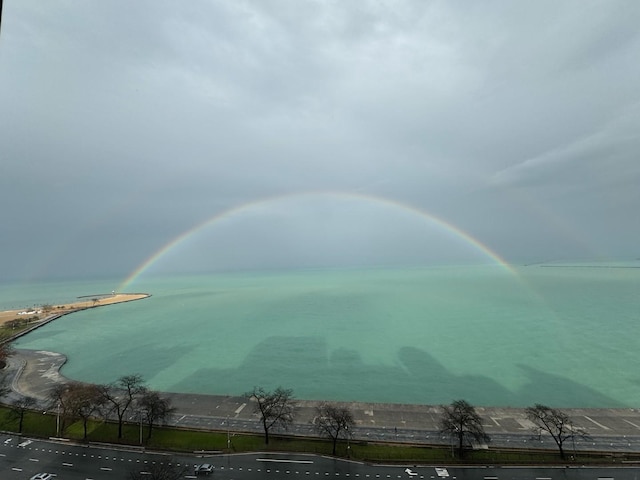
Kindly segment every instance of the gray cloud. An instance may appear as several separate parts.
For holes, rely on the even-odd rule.
[[[5,3],[0,48],[0,189],[2,233],[0,279],[106,274],[124,276],[165,243],[220,212],[263,198],[306,191],[339,191],[387,198],[441,216],[510,260],[587,257],[637,258],[640,234],[637,154],[640,98],[638,65],[640,7],[631,2],[495,2],[473,5],[454,2],[316,2],[245,1],[175,4],[168,2],[113,2],[94,4],[72,0],[55,5],[27,0]],[[316,263],[428,262],[423,235],[396,213],[374,209],[351,218],[330,195],[305,213],[293,200],[280,205],[286,215],[273,224],[273,211],[208,238],[229,254],[211,263],[231,268],[244,255],[243,268]],[[442,259],[469,258],[464,249],[438,250]],[[361,256],[345,245],[359,241]],[[398,225],[396,237],[380,226]],[[246,242],[249,233],[265,243]]]

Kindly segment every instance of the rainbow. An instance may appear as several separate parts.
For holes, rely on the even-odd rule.
[[[499,265],[518,278],[518,275],[509,264],[500,255],[471,235],[458,227],[418,207],[392,199],[360,193],[346,192],[323,191],[317,192],[312,192],[293,193],[262,198],[236,206],[220,212],[182,233],[167,243],[145,260],[132,272],[127,277],[118,287],[117,291],[124,292],[140,276],[169,252],[204,229],[224,220],[250,210],[281,200],[316,196],[320,197],[327,196],[332,198],[358,200],[401,209],[416,215],[436,225],[440,228],[458,238]]]

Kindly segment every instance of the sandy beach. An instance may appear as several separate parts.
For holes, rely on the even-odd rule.
[[[151,296],[145,293],[119,293],[117,294],[103,294],[87,297],[83,297],[76,302],[64,304],[47,306],[46,310],[32,307],[23,309],[0,311],[0,326],[15,319],[26,319],[35,316],[39,317],[39,322],[53,315],[59,315],[89,308],[94,308],[107,305],[138,300]]]

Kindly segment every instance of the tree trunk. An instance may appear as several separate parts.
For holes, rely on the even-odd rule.
[[[336,453],[337,441],[337,436],[333,438],[333,454],[335,457]]]
[[[265,442],[267,446],[269,443],[269,429],[268,429],[265,421],[263,421],[263,425],[265,433]]]
[[[118,414],[118,439],[122,439],[123,421],[123,415]]]

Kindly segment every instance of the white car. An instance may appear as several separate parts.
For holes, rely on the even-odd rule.
[[[52,480],[56,476],[55,474],[47,473],[38,473],[30,478],[30,480]]]
[[[207,475],[213,472],[215,470],[214,469],[213,465],[205,463],[205,464],[194,465],[194,473],[195,475],[199,475],[201,473]]]

